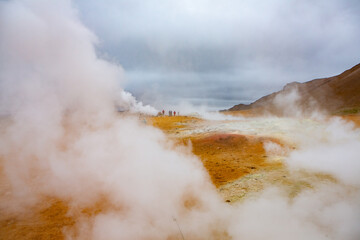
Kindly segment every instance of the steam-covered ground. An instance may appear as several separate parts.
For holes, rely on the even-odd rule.
[[[0,220],[0,236],[4,239],[57,239],[68,238],[115,239],[127,236],[143,239],[155,239],[159,238],[181,239],[181,232],[188,239],[262,239],[270,234],[270,239],[301,239],[305,236],[314,239],[357,239],[359,218],[358,149],[360,142],[360,130],[352,123],[341,118],[309,119],[266,117],[240,118],[236,120],[209,120],[191,117],[155,117],[144,120],[144,116],[127,118],[122,115],[117,116],[117,122],[124,124],[131,122],[147,133],[143,135],[140,131],[132,144],[116,141],[113,147],[120,147],[124,144],[131,148],[160,156],[156,144],[163,145],[173,157],[142,161],[122,162],[121,158],[114,162],[99,162],[94,170],[86,165],[66,170],[48,169],[29,160],[23,166],[12,163],[10,159],[2,158],[0,197],[2,213]],[[14,124],[8,118],[2,118],[1,125],[2,134]],[[144,223],[145,229],[116,229],[126,223],[128,227]],[[167,211],[176,211],[169,216],[155,201],[169,204]],[[166,137],[156,130],[151,130],[147,124],[152,124],[166,132]],[[144,140],[150,134],[159,135],[152,140],[152,147]],[[179,183],[186,179],[189,185],[179,188]],[[182,158],[178,164],[171,159],[177,155]],[[183,161],[190,169],[178,169]],[[194,222],[205,229],[192,229]],[[115,185],[101,190],[103,183]],[[54,178],[60,183],[43,182]],[[178,195],[170,195],[179,191],[186,191]],[[200,158],[193,159],[191,151]],[[117,198],[114,190],[122,192]],[[142,207],[135,212],[130,208]],[[197,171],[203,172],[193,179]],[[210,181],[216,186],[216,190],[211,187]],[[51,190],[45,187],[49,184],[53,186]],[[151,221],[159,221],[155,227]],[[266,233],[260,233],[255,229],[261,229]],[[79,192],[78,186],[86,188]],[[88,182],[96,185],[87,187]],[[124,211],[123,203],[129,209]],[[101,151],[100,159],[106,152]],[[356,115],[349,119],[359,119]],[[178,223],[182,232],[176,228]]]
[[[328,141],[329,134],[334,134],[344,127],[356,129],[359,124],[360,116],[354,115],[316,118],[299,118],[267,116],[249,117],[244,117],[239,113],[236,120],[223,115],[223,120],[219,120],[219,114],[216,120],[195,120],[191,118],[178,118],[171,128],[167,124],[174,120],[154,120],[155,125],[165,130],[172,138],[192,141],[193,152],[201,158],[211,177],[214,184],[219,187],[221,193],[225,199],[237,201],[247,194],[256,191],[262,190],[266,185],[275,184],[284,186],[290,194],[296,194],[304,187],[309,187],[320,181],[336,181],[336,176],[326,171],[302,168],[291,169],[291,156],[296,155],[304,149],[309,148],[311,144],[318,145]],[[204,117],[212,119],[209,115]],[[225,176],[220,176],[222,172]]]

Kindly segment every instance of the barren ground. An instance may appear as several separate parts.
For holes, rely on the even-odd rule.
[[[148,123],[164,131],[167,136],[178,144],[189,145],[190,141],[193,153],[199,157],[210,176],[212,181],[225,201],[231,203],[239,201],[245,197],[260,190],[265,186],[273,184],[282,186],[288,193],[290,197],[295,195],[304,188],[311,187],[311,181],[322,180],[334,181],[329,175],[303,173],[289,174],[282,160],[295,146],[292,142],[287,141],[286,133],[274,134],[273,137],[271,131],[266,134],[257,134],[245,129],[241,131],[236,131],[231,128],[238,125],[237,121],[216,122],[203,120],[196,117],[178,116],[176,117],[154,117],[148,119]],[[67,203],[56,199],[44,198],[43,203],[22,216],[13,216],[5,213],[4,209],[0,209],[0,239],[64,239],[64,229],[71,229],[78,217],[86,217],[105,208],[106,202],[86,209],[80,209],[71,218],[67,214],[69,208]],[[3,168],[0,168],[0,202],[8,197],[9,186],[4,177]],[[267,154],[263,145],[269,142],[281,147],[284,151]],[[342,117],[355,123],[360,128],[360,115],[347,115]],[[268,127],[267,123],[259,122],[264,125],[262,131],[266,132]],[[250,117],[255,116],[250,112],[242,112],[242,114]],[[236,111],[232,115],[240,115]]]

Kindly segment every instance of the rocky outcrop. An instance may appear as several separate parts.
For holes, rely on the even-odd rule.
[[[229,111],[233,111],[253,109],[278,113],[282,111],[283,106],[294,104],[298,108],[304,111],[316,109],[327,111],[331,113],[345,109],[358,108],[360,107],[360,63],[350,69],[336,76],[327,78],[317,79],[303,83],[295,82],[286,84],[282,90],[263,97],[248,105],[244,104],[238,104],[229,109]]]

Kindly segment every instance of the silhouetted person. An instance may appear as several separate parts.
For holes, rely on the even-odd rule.
[[[174,111],[174,116],[176,116],[176,111]]]

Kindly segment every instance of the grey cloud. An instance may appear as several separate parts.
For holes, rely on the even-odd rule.
[[[159,85],[155,91],[157,96],[162,95],[167,98],[188,98],[196,96],[203,97],[213,96],[219,99],[251,99],[278,89],[284,84],[291,81],[306,81],[314,78],[334,75],[358,63],[360,48],[360,17],[358,13],[360,3],[356,1],[325,0],[313,1],[278,0],[272,1],[242,1],[228,0],[217,2],[206,0],[165,1],[161,0],[142,1],[88,0],[78,0],[76,4],[82,19],[100,38],[99,51],[104,52],[116,59],[128,73],[128,83],[125,87],[132,90],[138,98],[153,91],[147,87]],[[134,77],[134,72],[141,72],[142,78]],[[150,78],[153,74],[157,75],[156,79]],[[142,85],[145,81],[149,85]],[[176,93],[171,91],[177,89]]]
[[[123,67],[129,70],[136,70],[140,69],[145,70],[161,70],[184,71],[182,72],[193,71],[204,72],[231,71],[236,65],[236,53],[231,49],[225,47],[223,48],[218,48],[200,47],[196,48],[190,47],[177,48],[166,52],[159,52],[153,49],[143,41],[139,41],[138,39],[127,39],[120,41],[118,47],[110,48],[104,46],[103,50],[116,56],[119,62],[122,63]]]

